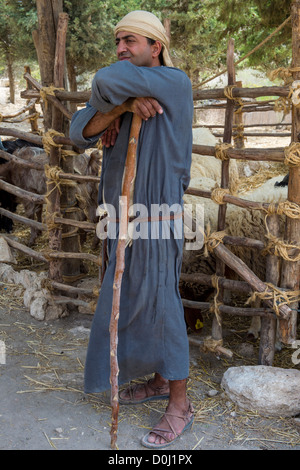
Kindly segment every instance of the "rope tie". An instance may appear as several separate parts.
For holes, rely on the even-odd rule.
[[[211,193],[211,197],[212,201],[220,205],[226,204],[226,202],[224,202],[224,196],[231,193],[229,189],[221,188],[215,188]]]
[[[287,147],[285,147],[284,152],[285,157],[284,160],[284,164],[288,166],[295,167],[300,165],[300,143],[298,142],[293,142]]]
[[[65,157],[70,157],[77,156],[78,154],[78,153],[72,150],[68,150],[62,149],[61,151],[61,155],[64,160],[67,158]]]
[[[223,243],[223,239],[226,235],[225,231],[214,232],[210,234],[210,228],[208,225],[207,230],[207,235],[206,233],[202,234],[204,235],[204,256],[208,258],[208,254],[214,250],[220,243]]]
[[[281,110],[284,114],[285,115],[289,113],[290,111],[292,102],[291,99],[290,95],[287,97],[281,97],[274,101],[274,111],[277,112],[281,112]]]
[[[58,190],[61,195],[61,188],[60,190],[61,181],[59,177],[60,173],[62,173],[62,169],[60,167],[56,166],[51,166],[46,164],[44,168],[45,168],[45,175],[48,181],[47,182],[47,186],[51,184],[54,184],[54,186],[51,190],[46,196],[46,200],[52,192],[56,189],[58,189]]]
[[[223,341],[222,339],[218,340],[216,340],[209,336],[205,338],[203,343],[202,348],[203,352],[218,352],[218,348],[222,346],[223,345]]]
[[[266,253],[272,254],[276,256],[281,257],[287,261],[295,262],[300,261],[300,246],[287,243],[282,239],[276,237],[270,233],[267,233],[266,237],[268,241],[265,248],[261,254],[268,254]],[[297,253],[292,256],[291,257],[288,253],[289,250],[297,250]]]
[[[47,109],[48,103],[47,95],[55,96],[55,91],[64,91],[64,88],[57,88],[53,86],[55,85],[50,85],[49,87],[45,86],[40,89],[40,95],[45,104],[45,105]]]
[[[52,250],[49,248],[42,250],[42,253],[44,257],[45,257],[47,261],[51,261],[52,259],[51,254],[56,254],[57,252],[56,250]]]
[[[213,299],[213,303],[210,306],[210,310],[209,308],[210,313],[214,313],[216,316],[217,321],[220,327],[221,325],[221,313],[219,307],[219,306],[224,304],[218,300],[219,292],[219,277],[215,274],[211,276],[212,285],[217,290]]]
[[[48,165],[45,165],[45,173],[47,180],[47,189],[53,183],[53,188],[45,195],[46,207],[46,221],[48,232],[61,227],[61,225],[54,222],[55,217],[60,217],[61,214],[56,212],[53,213],[49,212],[50,202],[49,198],[52,192],[57,189],[61,195],[61,192],[59,174],[63,171],[58,167],[52,167]]]
[[[229,85],[224,87],[224,94],[226,97],[227,98],[231,100],[232,100],[236,99],[233,97],[233,93],[232,93],[234,88],[236,88],[236,85]]]
[[[282,291],[277,287],[270,283],[266,283],[266,287],[265,291],[261,292],[255,291],[249,298],[246,303],[247,304],[254,301],[258,298],[262,300],[267,300],[272,301],[272,307],[278,317],[280,316],[280,307],[284,305],[288,305],[292,303],[300,300],[300,290],[294,291]]]
[[[38,112],[34,112],[36,113],[30,114],[28,115],[26,119],[31,122],[32,121],[38,121],[39,116],[40,118],[40,113]]]
[[[215,158],[219,159],[220,160],[229,160],[230,157],[229,156],[225,151],[233,147],[232,146],[232,145],[228,143],[220,143],[222,144],[217,144],[215,147]]]
[[[268,208],[261,206],[261,210],[265,211],[268,215],[285,215],[290,218],[295,219],[299,219],[300,217],[300,206],[296,203],[286,200],[288,201],[281,202],[277,204],[273,203],[269,204]]]
[[[244,104],[241,98],[235,98],[233,95],[233,89],[238,87],[235,85],[229,85],[224,87],[224,94],[226,97],[226,98],[231,100],[234,101],[237,106],[239,106],[234,112],[235,114],[242,113],[244,105]]]
[[[55,129],[51,129],[42,136],[42,141],[44,149],[47,154],[50,154],[51,147],[53,147],[62,148],[62,144],[58,144],[54,142],[53,137],[58,136],[64,137],[64,134],[54,130]]]
[[[48,209],[47,208],[48,204],[47,203],[46,210],[46,223],[48,232],[49,232],[55,229],[61,229],[61,224],[55,223],[55,218],[59,218],[61,215],[61,214],[57,212],[49,213]]]
[[[243,138],[243,139],[247,140],[244,135],[244,131],[245,129],[243,124],[239,124],[238,126],[234,127],[233,128],[234,133],[233,137],[233,141],[236,142],[239,138]]]
[[[291,82],[292,74],[300,71],[300,67],[296,67],[288,68],[281,67],[272,71],[269,75],[269,79],[272,81],[279,77],[280,78],[283,80],[285,85],[286,85]]]

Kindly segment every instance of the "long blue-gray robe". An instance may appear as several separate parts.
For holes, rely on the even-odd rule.
[[[182,197],[189,183],[192,147],[192,129],[193,107],[191,83],[186,74],[179,69],[166,67],[138,67],[124,60],[96,72],[92,85],[92,96],[85,108],[74,114],[71,125],[70,136],[73,142],[81,148],[94,146],[101,134],[86,140],[82,135],[83,128],[98,110],[105,114],[131,97],[154,97],[161,105],[164,112],[142,123],[137,152],[137,162],[134,195],[134,203],[143,204],[151,212],[151,204],[182,205]],[[118,339],[119,384],[155,372],[170,380],[181,380],[187,378],[189,371],[189,354],[183,308],[178,288],[182,259],[183,237],[173,236],[175,220],[171,220],[171,239],[151,237],[151,223],[148,222],[148,239],[137,238],[125,249],[125,269],[122,280]],[[117,239],[108,239],[109,262],[103,281],[92,325],[85,367],[85,391],[89,393],[101,392],[110,388],[110,365],[109,324],[111,315]],[[104,150],[99,190],[99,205],[105,202],[114,206],[118,217],[119,198],[121,194],[124,165],[126,158],[132,113],[127,112],[122,117],[121,127],[115,145]]]

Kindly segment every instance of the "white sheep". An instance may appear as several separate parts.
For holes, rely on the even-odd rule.
[[[213,156],[206,156],[193,153],[192,156],[191,175],[191,179],[201,176],[213,179],[216,183],[220,184],[221,176],[221,168],[222,162],[218,159]],[[209,129],[205,128],[194,128],[193,131],[193,142],[194,144],[210,146],[215,147],[218,142],[215,136],[211,133]],[[239,174],[237,161],[232,159],[230,162],[230,167],[229,171],[230,175],[230,180],[231,184],[236,184],[239,178]]]
[[[266,214],[259,210],[251,210],[241,208],[232,204],[227,204],[226,219],[226,231],[229,235],[253,238],[265,242],[266,229],[265,220]],[[257,202],[274,203],[285,201],[287,198],[287,187],[275,187],[275,182],[280,181],[284,176],[279,175],[268,180],[257,188],[248,191],[240,195],[241,198]],[[209,274],[213,274],[215,266],[214,261],[214,257],[210,255],[208,259],[203,256],[203,252],[184,251],[183,262],[183,272],[200,272]],[[260,279],[265,280],[265,274],[266,260],[259,250],[242,247],[231,247],[232,252],[241,258]],[[209,199],[196,196],[186,195],[184,197],[185,203],[200,203],[204,205],[204,222],[205,228],[209,222],[212,231],[217,230],[218,210],[220,206]],[[213,179],[200,176],[192,178],[190,187],[198,188],[204,190],[212,190],[215,186]],[[254,317],[250,327],[249,332],[257,339],[260,327],[260,317]],[[280,236],[283,236],[284,224],[284,216],[280,216]]]

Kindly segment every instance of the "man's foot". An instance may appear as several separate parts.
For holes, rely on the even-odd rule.
[[[124,390],[120,392],[119,397],[119,404],[137,404],[152,400],[165,399],[169,399],[169,385],[168,381],[160,383],[154,379],[151,379],[146,382],[139,384],[131,385]]]
[[[176,406],[172,405],[168,406],[164,415],[158,424],[142,439],[142,443],[145,447],[152,448],[163,448],[171,444],[192,425],[194,417],[194,409],[189,401],[187,407],[184,412]]]

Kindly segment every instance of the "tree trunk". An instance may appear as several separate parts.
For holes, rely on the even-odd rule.
[[[53,84],[54,80],[54,68],[56,37],[57,25],[59,13],[63,10],[62,0],[36,0],[38,20],[38,30],[33,32],[33,38],[37,53],[41,77],[42,86],[49,86]],[[45,128],[47,129],[51,128],[52,118],[52,107],[45,103],[42,105],[43,111]]]
[[[8,51],[6,55],[7,65],[8,74],[9,82],[10,97],[10,101],[13,105],[15,102],[15,84],[13,70],[13,64],[12,57],[9,51]]]
[[[70,91],[73,92],[77,92],[77,88],[76,71],[74,64],[72,61],[68,60],[67,66],[68,76]],[[77,110],[77,104],[75,103],[70,102],[69,104],[69,108],[72,113],[75,113]]]

